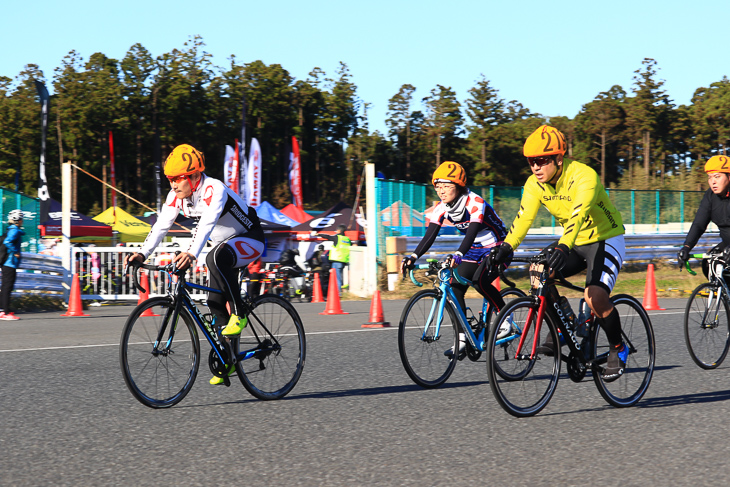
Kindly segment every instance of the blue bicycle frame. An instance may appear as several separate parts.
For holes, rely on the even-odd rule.
[[[165,323],[173,323],[171,330],[164,348],[168,349],[174,337],[174,332],[177,327],[177,322],[181,308],[184,306],[192,317],[211,346],[221,363],[232,365],[239,361],[245,360],[254,356],[257,349],[241,352],[237,356],[233,356],[229,359],[226,358],[229,354],[225,346],[220,339],[218,334],[207,320],[206,321],[193,302],[185,286],[188,286],[195,289],[213,293],[222,294],[221,290],[193,283],[186,282],[184,279],[178,278],[175,290],[172,295],[178,298],[175,300],[176,306],[168,311],[173,313],[171,322],[166,318]],[[166,326],[162,326],[155,344],[155,350],[156,350],[164,334]]]
[[[467,286],[472,285],[471,281],[460,276],[457,271],[450,268],[443,268],[438,270],[438,277],[440,282],[439,289],[446,299],[438,299],[433,302],[423,333],[424,341],[428,336],[428,329],[431,325],[435,313],[436,315],[435,330],[434,337],[439,335],[447,299],[456,311],[468,341],[475,350],[484,351],[486,346],[485,337],[491,309],[491,304],[487,299],[483,299],[480,319],[484,321],[484,326],[479,332],[478,337],[473,331],[466,316],[453,292],[450,282],[452,277],[461,284]],[[515,323],[511,325],[516,328],[516,333],[500,339],[496,343],[500,345],[520,337],[522,332]],[[411,271],[410,276],[413,283],[422,288],[422,283],[416,280]],[[428,269],[430,264],[419,264],[417,269]]]

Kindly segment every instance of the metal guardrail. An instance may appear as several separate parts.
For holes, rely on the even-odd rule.
[[[634,234],[625,236],[626,251],[625,262],[636,262],[675,259],[678,250],[684,242],[687,234]],[[438,258],[446,254],[453,253],[459,246],[464,237],[459,235],[438,237],[427,253],[419,259],[419,263],[423,263],[427,258]],[[557,235],[527,235],[516,252],[527,255],[536,253],[558,239]],[[721,241],[719,233],[705,233],[692,251],[705,252],[709,250]],[[420,241],[422,237],[405,237],[407,244],[407,253],[413,252]]]
[[[61,258],[48,255],[29,253],[21,253],[21,265],[16,274],[16,282],[12,296],[19,297],[30,294],[35,294],[58,298],[62,298],[65,292],[64,281],[65,271],[61,264]]]
[[[127,248],[73,247],[72,252],[73,271],[81,276],[82,299],[113,300],[138,300],[138,294],[132,287],[131,278],[122,275],[123,256],[134,249]],[[63,298],[67,295],[68,289],[64,283],[66,272],[62,266],[60,257],[22,252],[22,264],[18,270],[16,283],[13,295],[17,297],[33,293]],[[677,250],[684,242],[686,234],[640,234],[625,236],[626,246],[626,261],[638,262],[676,259]],[[462,241],[462,236],[444,236],[437,238],[429,252],[420,259],[422,263],[428,258],[439,258],[454,251]],[[528,235],[518,249],[518,253],[533,254],[557,239],[554,235]],[[706,252],[720,242],[719,233],[706,233],[694,248],[695,252]],[[149,276],[150,296],[163,294],[166,287],[164,272]],[[207,268],[202,265],[188,276],[192,282],[203,284],[207,282]],[[158,262],[170,257],[175,248],[160,248],[148,261]],[[405,237],[407,242],[407,253],[413,252],[422,237]],[[205,293],[197,293],[195,299],[205,299]],[[198,262],[204,262],[206,257],[202,254]]]

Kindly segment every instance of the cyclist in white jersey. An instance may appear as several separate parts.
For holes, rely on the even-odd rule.
[[[176,147],[166,160],[164,170],[172,188],[158,217],[139,252],[127,258],[144,261],[162,240],[181,210],[185,216],[198,219],[198,223],[193,232],[193,238],[187,250],[177,255],[173,260],[181,270],[189,268],[198,257],[209,238],[215,247],[207,254],[206,261],[210,275],[210,286],[221,290],[223,294],[209,293],[208,306],[218,322],[227,324],[221,333],[225,336],[239,335],[248,322],[241,296],[238,276],[239,270],[260,257],[265,249],[264,235],[256,211],[248,206],[221,181],[207,176],[203,173],[205,166],[203,153],[184,143]],[[210,382],[215,385],[224,382],[222,378],[214,377]],[[226,308],[226,302],[230,304],[231,314]]]

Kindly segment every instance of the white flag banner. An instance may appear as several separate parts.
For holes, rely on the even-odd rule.
[[[261,177],[262,159],[260,146],[256,138],[252,138],[248,163],[248,168],[246,180],[246,188],[247,202],[248,206],[255,208],[261,204]]]
[[[236,155],[233,147],[226,145],[226,149],[225,156],[223,174],[224,179],[223,181],[226,186],[230,188],[235,190],[235,170],[234,166],[235,166],[234,160]]]

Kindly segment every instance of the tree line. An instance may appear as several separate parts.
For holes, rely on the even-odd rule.
[[[457,160],[468,170],[469,184],[521,185],[530,173],[521,151],[526,136],[545,122],[563,130],[569,146],[566,156],[595,166],[607,186],[642,189],[701,189],[705,177],[701,167],[712,154],[725,154],[730,132],[730,81],[725,77],[706,88],[697,89],[689,105],[676,106],[665,91],[656,60],[646,58],[635,72],[629,92],[616,85],[587,102],[575,117],[551,117],[532,112],[516,100],[506,101],[483,74],[461,102],[450,87],[438,85],[419,99],[414,86],[406,83],[388,101],[387,134],[368,130],[368,103],[361,100],[347,64],[341,63],[332,77],[317,67],[303,80],[296,80],[282,65],[259,62],[241,63],[232,55],[226,67],[214,66],[201,37],[192,37],[179,49],[155,57],[139,43],[132,46],[121,61],[96,52],[86,60],[71,50],[49,81],[37,65],[30,64],[13,79],[0,75],[0,185],[36,195],[40,146],[40,106],[34,80],[53,85],[47,142],[46,173],[52,197],[61,199],[60,161],[70,161],[101,178],[109,161],[108,131],[113,131],[117,187],[153,207],[156,199],[155,168],[178,143],[190,143],[206,153],[207,174],[221,178],[225,147],[241,136],[242,100],[246,98],[246,135],[260,140],[264,162],[262,195],[276,207],[289,203],[288,173],[291,136],[297,137],[301,150],[304,208],[324,208],[341,200],[353,202],[364,161],[372,162],[386,178],[427,182],[436,166],[445,160]],[[93,215],[109,204],[99,183],[82,174],[74,176],[74,208]],[[134,213],[142,210],[123,198],[120,204]],[[169,188],[162,178],[162,195]]]

